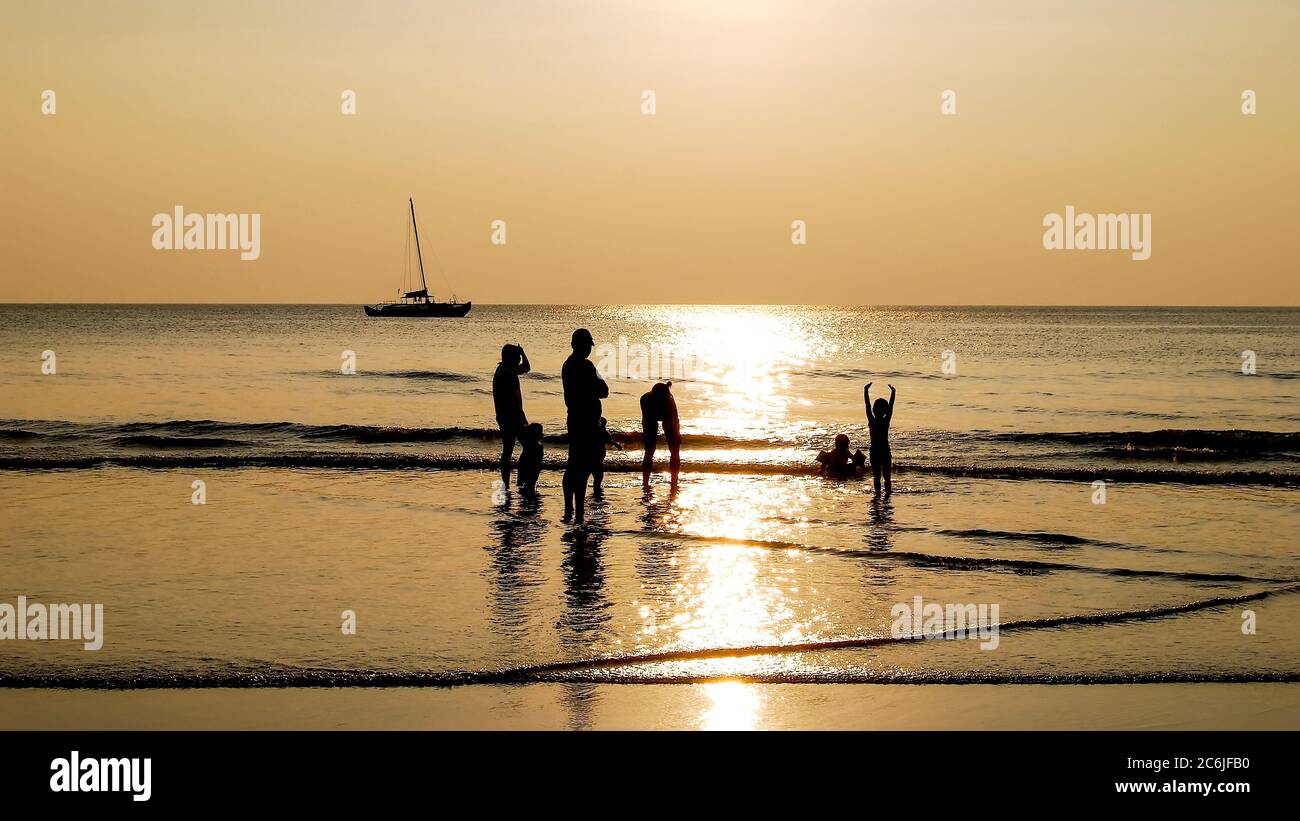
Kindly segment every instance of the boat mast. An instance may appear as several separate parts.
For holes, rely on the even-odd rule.
[[[418,223],[416,219],[413,202],[413,198],[409,198],[410,208],[417,248],[417,258],[418,258],[425,300],[429,301],[428,291],[422,261],[422,254],[418,234]]]

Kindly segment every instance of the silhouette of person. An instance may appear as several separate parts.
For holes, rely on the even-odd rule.
[[[821,451],[816,459],[821,465],[819,472],[821,476],[837,478],[845,478],[858,475],[858,471],[865,469],[867,457],[860,449],[854,452],[849,451],[850,444],[849,437],[843,433],[836,436],[832,451]]]
[[[656,448],[659,424],[662,423],[664,433],[670,452],[671,482],[677,484],[680,465],[680,450],[681,442],[680,423],[676,404],[671,392],[671,381],[664,383],[656,383],[640,399],[642,417],[644,452],[642,470],[644,487],[648,487]]]
[[[875,494],[880,495],[882,472],[884,479],[885,494],[892,493],[892,470],[891,453],[888,436],[894,408],[896,389],[890,384],[890,397],[888,401],[881,398],[875,400],[874,407],[869,395],[869,389],[873,383],[867,383],[864,389],[864,400],[868,422],[870,438],[869,452]]]
[[[599,421],[598,439],[599,443],[593,467],[593,476],[592,481],[593,495],[597,497],[601,496],[605,461],[608,446],[612,446],[616,449],[622,451],[622,447],[608,430],[606,418],[602,416]]]
[[[502,439],[502,453],[500,463],[501,479],[507,492],[510,485],[511,460],[516,439],[528,423],[524,411],[519,376],[530,371],[531,367],[525,352],[521,346],[507,343],[502,348],[500,361],[493,376],[493,397],[497,421]]]
[[[529,493],[535,492],[543,460],[543,426],[539,423],[531,423],[525,427],[520,434],[521,450],[516,480],[517,486],[522,492]]]
[[[599,438],[601,411],[601,400],[609,396],[608,385],[602,380],[595,366],[588,358],[594,348],[594,340],[588,329],[580,328],[573,332],[571,340],[572,353],[562,366],[563,393],[567,410],[568,458],[563,480],[565,505],[564,520],[568,521],[571,515],[578,526],[584,524],[584,500],[588,481],[599,448],[603,448]]]

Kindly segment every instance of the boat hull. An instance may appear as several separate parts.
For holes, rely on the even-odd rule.
[[[401,303],[374,305],[364,305],[365,315],[373,317],[401,317],[414,318],[437,317],[465,317],[471,310],[472,302],[458,303],[447,303],[429,302],[427,303]]]

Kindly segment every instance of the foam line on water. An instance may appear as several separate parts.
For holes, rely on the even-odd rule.
[[[110,670],[103,671],[0,672],[0,688],[146,689],[297,687],[445,687],[481,684],[521,684],[547,682],[592,681],[607,683],[692,683],[724,679],[760,682],[923,683],[970,684],[1007,683],[1077,684],[1094,683],[1221,682],[1300,681],[1300,672],[1168,672],[1110,674],[928,673],[859,673],[851,671],[830,673],[735,675],[627,675],[604,679],[598,677],[599,671],[638,665],[857,649],[946,638],[947,633],[936,636],[865,636],[781,644],[692,649],[591,658],[484,671],[431,672],[404,670],[381,671],[264,666],[239,670],[206,671]],[[1108,625],[1165,618],[1195,611],[1236,605],[1273,596],[1300,592],[1300,584],[1243,594],[1205,599],[1166,607],[1093,614],[1079,614],[999,623],[999,632]]]
[[[499,459],[486,456],[455,456],[379,453],[310,453],[255,454],[115,455],[0,455],[0,470],[16,471],[92,469],[110,467],[165,470],[184,469],[246,469],[255,468],[367,470],[455,470],[498,471]],[[955,478],[1089,482],[1100,480],[1118,483],[1149,484],[1238,485],[1282,487],[1300,487],[1300,473],[1228,470],[1214,471],[1114,468],[1060,468],[1013,465],[965,466],[894,463],[895,476],[914,473]],[[683,473],[802,476],[816,476],[816,470],[809,465],[789,463],[682,461]],[[640,460],[619,459],[606,462],[605,473],[640,473]],[[563,470],[564,459],[550,457],[545,460],[543,468],[554,471]]]
[[[863,649],[877,646],[957,637],[949,632],[930,637],[909,635],[901,637],[885,636],[854,637],[793,643],[669,651],[606,657],[516,668],[502,674],[527,678],[544,678],[550,674],[579,670],[659,663],[826,651],[846,649]],[[1108,625],[1163,618],[1203,610],[1240,604],[1282,594],[1300,592],[1300,583],[1288,586],[1238,595],[1209,598],[1173,606],[1091,614],[1080,614],[1005,622],[997,626],[998,633],[1062,627]]]
[[[1004,569],[1015,571],[1068,571],[1127,577],[1148,577],[1176,579],[1186,581],[1278,584],[1293,583],[1297,579],[1260,577],[1231,573],[1215,573],[1175,570],[1117,568],[1023,559],[1007,559],[992,557],[945,556],[915,552],[828,547],[797,542],[681,533],[672,531],[648,530],[615,531],[621,535],[649,536],[687,541],[722,543],[771,548],[781,550],[795,550],[847,557],[896,561],[927,567],[971,570]]]

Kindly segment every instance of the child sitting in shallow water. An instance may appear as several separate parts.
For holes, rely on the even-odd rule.
[[[859,475],[865,472],[866,456],[860,448],[851,454],[849,450],[850,444],[848,436],[844,434],[838,434],[835,439],[835,443],[832,451],[821,451],[816,459],[821,464],[819,474],[826,477],[843,478]]]

